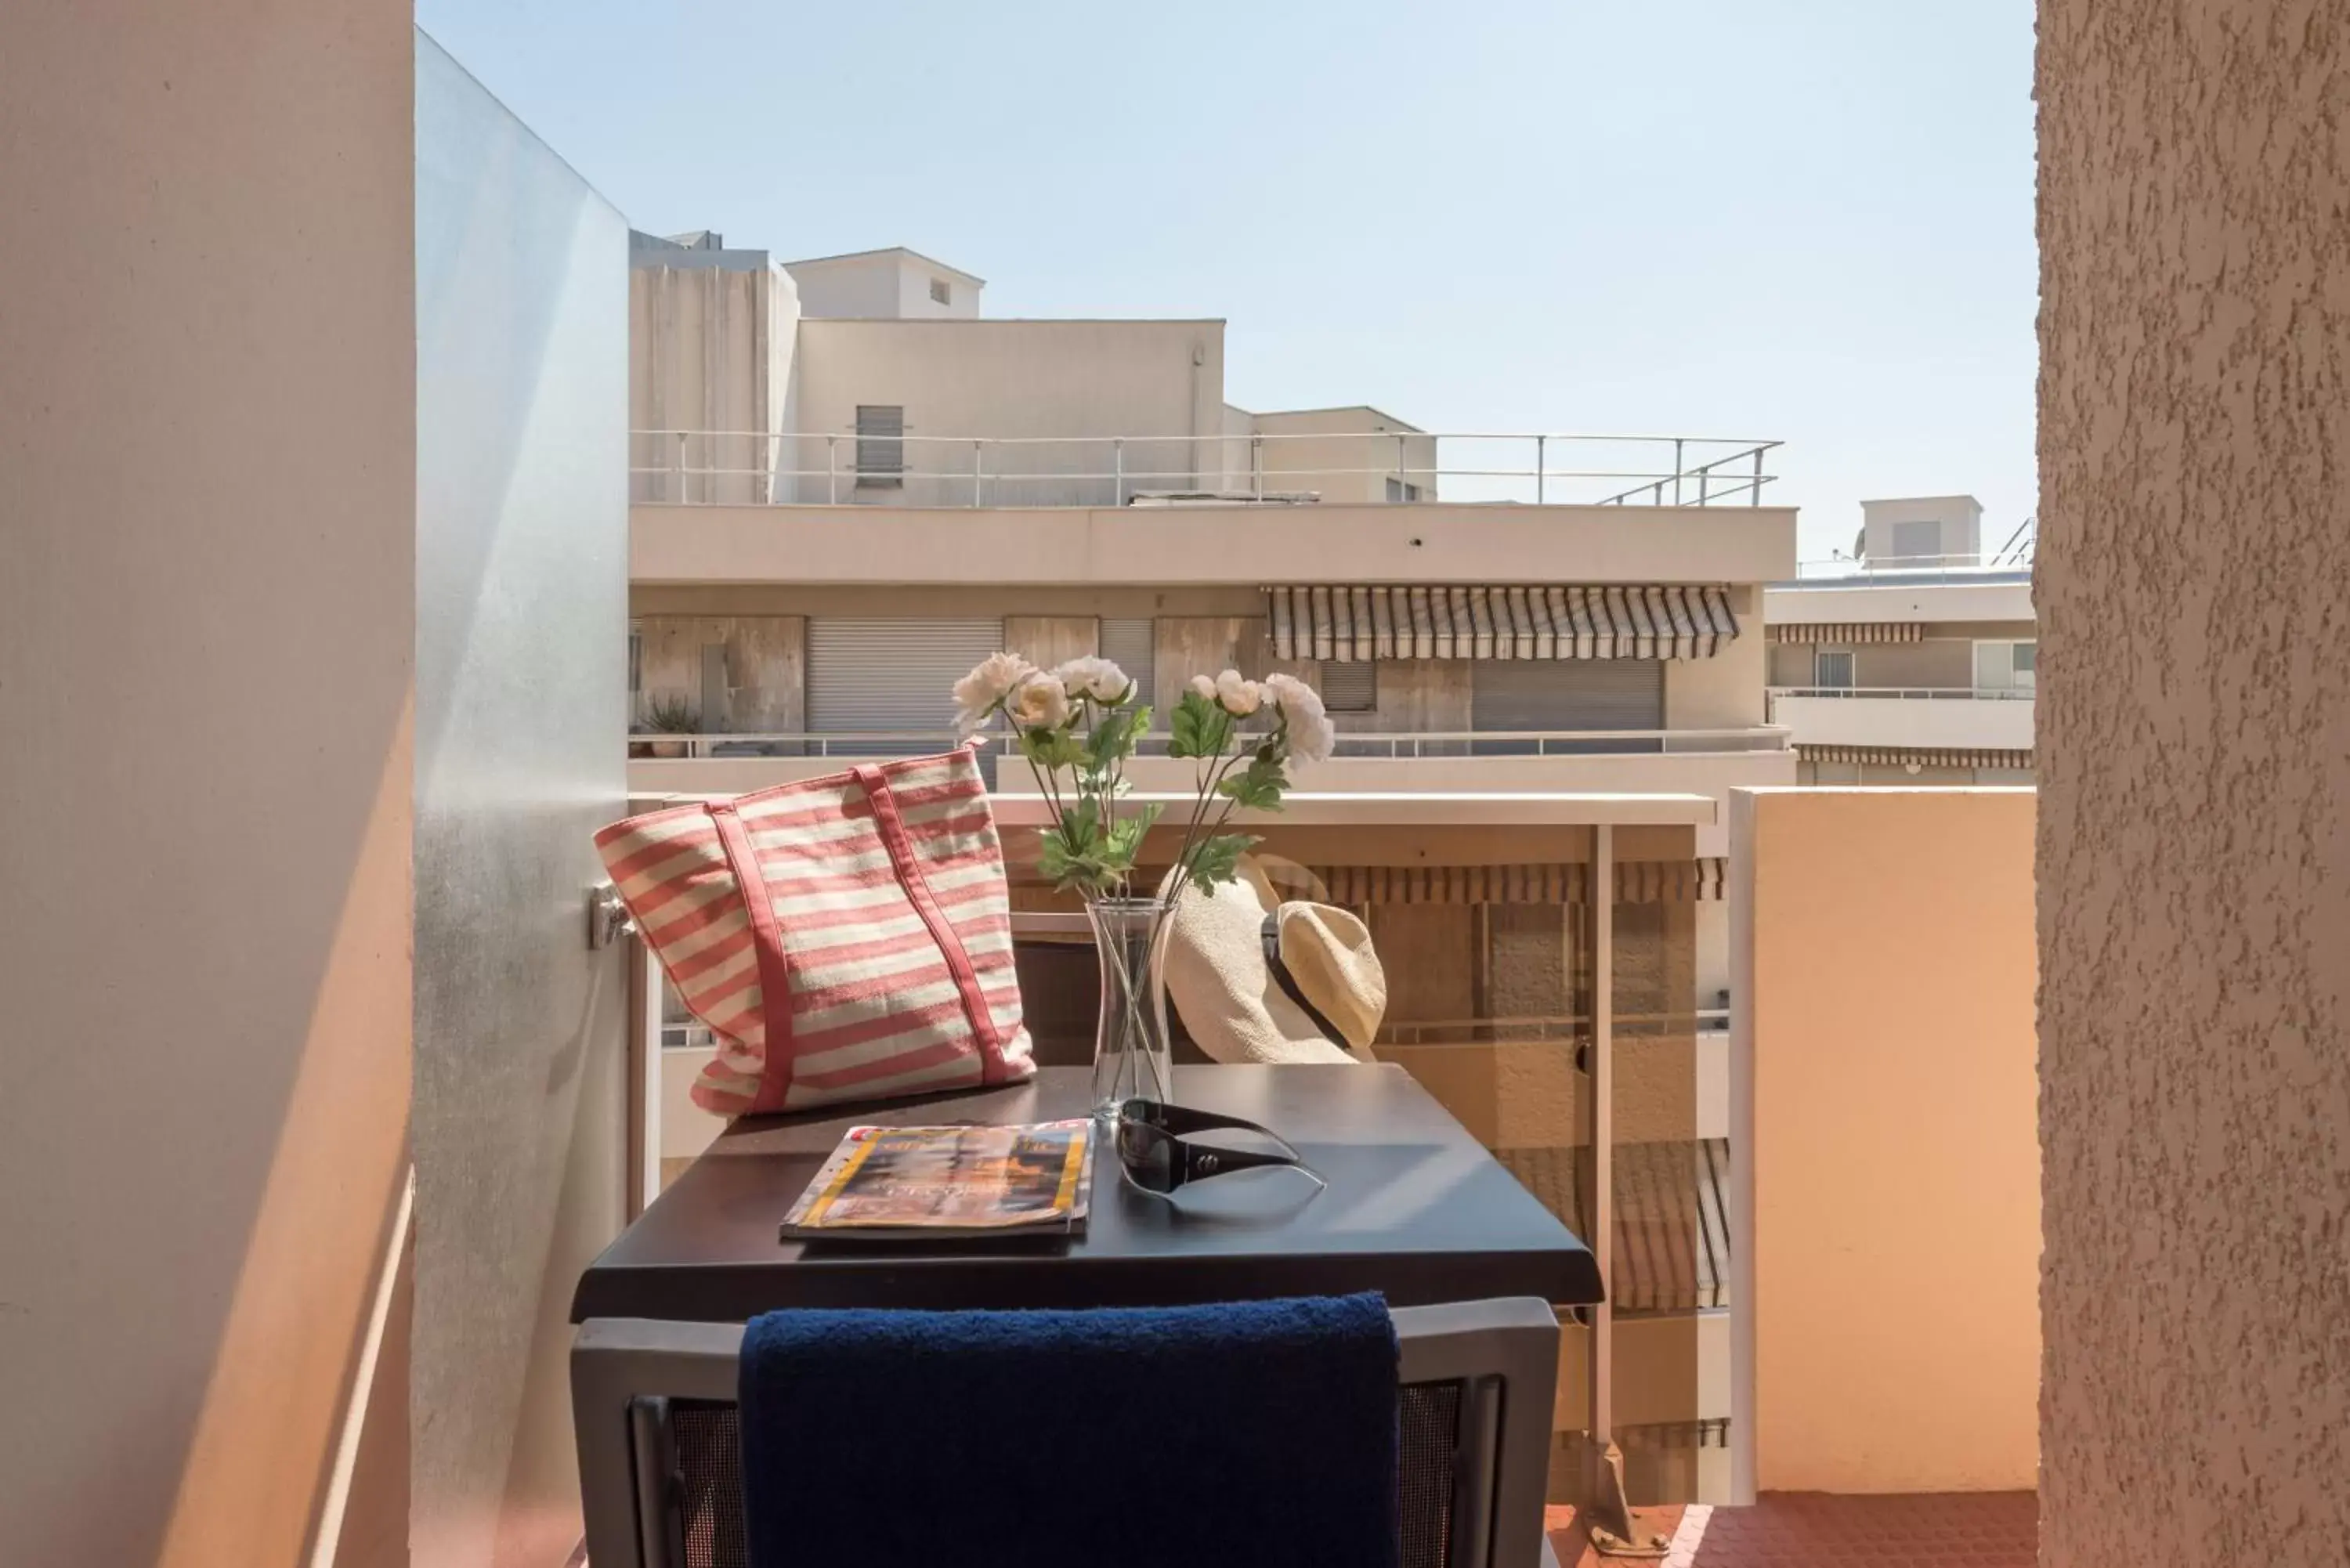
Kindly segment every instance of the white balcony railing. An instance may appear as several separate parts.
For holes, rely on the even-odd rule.
[[[1792,747],[1791,731],[1782,725],[1708,729],[1596,731],[1480,731],[1386,732],[1349,732],[1339,734],[1335,753],[1337,758],[1417,759],[1525,756],[1760,753],[1784,753]],[[962,739],[954,731],[840,733],[630,733],[629,747],[674,760],[765,757],[788,758],[861,758],[918,754],[947,749]],[[1163,732],[1144,736],[1137,748],[1142,756],[1164,756],[1170,737]]]
[[[1767,695],[1773,701],[1783,698],[1799,699],[1888,699],[1907,701],[2033,701],[2037,691],[2033,685],[2003,688],[1963,687],[1772,687]]]
[[[1685,506],[1759,505],[1775,475],[1765,468],[1777,441],[1691,437],[1381,431],[1237,434],[1015,437],[645,430],[631,432],[632,495],[639,502],[688,504],[899,504],[909,506],[1013,507],[1423,502],[1514,503]]]

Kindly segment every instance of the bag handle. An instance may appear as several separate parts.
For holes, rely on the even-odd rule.
[[[733,799],[705,803],[747,914],[756,956],[761,990],[765,1057],[758,1091],[745,1114],[762,1114],[783,1109],[792,1074],[792,1013],[787,967],[780,928],[761,863]]]
[[[900,882],[948,966],[982,1058],[982,1084],[993,1085],[1009,1075],[1003,1043],[972,963],[961,937],[939,906],[914,849],[889,784],[880,768],[869,763],[853,767],[852,774],[868,796],[880,836]]]

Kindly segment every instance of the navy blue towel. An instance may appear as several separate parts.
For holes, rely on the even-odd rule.
[[[1398,1560],[1398,1344],[1383,1298],[1363,1294],[1165,1309],[1008,1312],[783,1311],[753,1319],[744,1334],[739,1395],[751,1568],[1393,1568]]]

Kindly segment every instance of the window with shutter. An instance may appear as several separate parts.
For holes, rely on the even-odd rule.
[[[858,405],[856,411],[856,482],[861,486],[902,486],[904,465],[904,410],[902,405]]]
[[[1902,559],[1921,559],[1938,557],[1942,554],[1942,527],[1938,520],[1895,522],[1893,528],[1893,556]]]
[[[955,720],[952,684],[1003,643],[1003,627],[1001,618],[897,619],[815,617],[807,625],[806,724],[809,732],[830,735],[882,732],[916,733],[937,740],[929,749],[941,751]],[[871,749],[875,754],[910,754],[910,742],[878,742]]]
[[[1319,690],[1326,709],[1332,712],[1369,712],[1377,711],[1377,662],[1369,660],[1339,661],[1332,660],[1321,663],[1319,673]]]
[[[1114,662],[1139,686],[1141,701],[1149,702],[1154,691],[1154,623],[1150,618],[1103,618],[1099,624],[1099,654]],[[1166,715],[1154,727],[1164,730]]]

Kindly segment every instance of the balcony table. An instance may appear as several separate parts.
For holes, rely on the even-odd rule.
[[[1381,1290],[1396,1306],[1517,1295],[1582,1305],[1601,1298],[1594,1256],[1399,1066],[1178,1065],[1176,1100],[1258,1122],[1283,1135],[1330,1184],[1322,1193],[1295,1171],[1238,1173],[1185,1187],[1172,1202],[1132,1190],[1106,1147],[1096,1154],[1091,1213],[1083,1236],[1010,1238],[972,1243],[785,1242],[777,1238],[782,1218],[849,1126],[1034,1122],[1084,1116],[1090,1098],[1088,1069],[1045,1066],[1029,1084],[859,1107],[739,1119],[587,1269],[574,1293],[572,1321],[619,1316],[730,1323],[781,1307],[1013,1308],[1160,1304]]]

